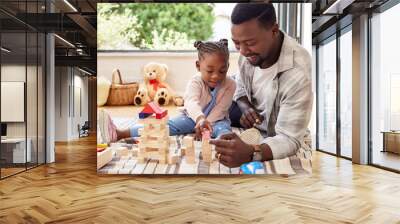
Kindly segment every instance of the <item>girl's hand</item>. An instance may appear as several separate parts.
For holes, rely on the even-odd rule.
[[[206,119],[205,118],[201,118],[197,123],[195,127],[195,138],[196,140],[200,140],[202,136],[202,132],[205,130],[208,130],[211,134],[212,132],[212,126],[210,122]]]

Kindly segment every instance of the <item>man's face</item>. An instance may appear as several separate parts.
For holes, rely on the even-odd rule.
[[[232,25],[231,30],[232,35],[232,39],[234,43],[236,48],[240,53],[241,55],[245,56],[250,63],[255,66],[260,66],[270,56],[272,46],[276,43],[279,36],[279,29],[277,24],[267,27],[259,23],[255,17],[254,19],[247,21],[237,25]]]

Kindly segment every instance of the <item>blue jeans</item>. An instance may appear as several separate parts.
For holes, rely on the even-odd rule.
[[[191,118],[184,114],[179,115],[172,118],[168,121],[170,135],[172,136],[177,135],[182,135],[194,133],[194,129],[196,124]],[[217,138],[223,134],[225,134],[231,132],[230,120],[229,119],[225,119],[215,122],[213,125],[213,132],[211,136],[213,138]],[[130,133],[131,137],[139,137],[138,130],[144,126],[141,124],[136,124],[130,128]]]
[[[242,128],[241,124],[240,123],[240,119],[242,115],[242,113],[239,107],[235,101],[232,101],[232,104],[229,110],[229,117],[231,122],[231,126],[234,127]]]

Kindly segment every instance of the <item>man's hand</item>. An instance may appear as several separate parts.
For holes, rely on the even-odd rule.
[[[251,162],[254,150],[253,146],[249,145],[244,142],[234,133],[229,133],[220,136],[220,139],[216,139],[210,140],[210,144],[215,145],[216,155],[220,162],[226,166],[231,168],[234,167],[238,167],[244,163]]]
[[[205,130],[211,131],[209,132],[212,133],[212,126],[210,122],[206,119],[204,118],[200,118],[195,127],[195,139],[197,140],[201,139],[203,130],[204,131]]]
[[[261,124],[264,119],[265,118],[261,115],[255,110],[253,105],[249,101],[245,95],[237,100],[237,104],[242,112],[242,117],[241,115],[240,122],[241,126],[247,129],[252,127],[256,124]]]
[[[264,119],[264,117],[251,107],[250,107],[244,111],[240,119],[240,124],[243,126],[241,127],[247,128],[245,129],[251,128],[256,124],[261,124]]]

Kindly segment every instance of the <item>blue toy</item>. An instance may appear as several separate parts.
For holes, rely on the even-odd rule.
[[[260,169],[264,169],[263,163],[258,161],[255,161],[247,163],[241,165],[239,174],[257,174],[257,170]]]

